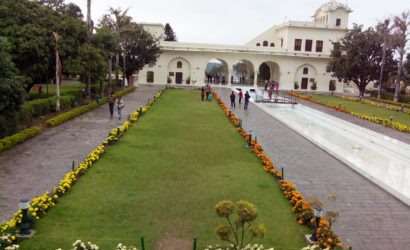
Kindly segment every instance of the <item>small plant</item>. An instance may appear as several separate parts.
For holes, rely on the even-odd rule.
[[[186,82],[186,84],[190,84],[191,82],[191,78],[189,77],[187,77]]]
[[[325,212],[325,218],[327,218],[329,222],[329,227],[331,228],[334,222],[335,224],[336,220],[339,216],[340,215],[338,211],[334,209],[333,210],[329,210]],[[336,195],[332,194],[330,194],[327,198],[331,204],[331,208],[335,208],[336,206],[336,202],[337,198]]]
[[[226,241],[230,242],[232,245],[232,249],[239,250],[246,246],[250,244],[254,238],[264,238],[266,231],[265,226],[261,224],[251,227],[251,223],[256,219],[257,215],[257,209],[253,204],[243,200],[236,202],[236,204],[229,200],[225,200],[220,202],[215,206],[215,210],[216,214],[220,217],[225,218],[228,224],[221,224],[216,228],[216,232],[220,239]],[[235,225],[233,225],[232,216],[236,209],[237,218],[234,222]],[[250,234],[249,239],[245,244],[245,236],[246,231]]]
[[[317,82],[315,81],[313,81],[311,86],[311,90],[316,90],[317,88]]]
[[[298,81],[294,81],[294,88],[295,90],[299,89],[299,86]]]
[[[167,82],[168,84],[172,83],[172,79],[168,76],[167,78]]]
[[[77,241],[73,243],[73,250],[97,250],[100,248],[97,245],[90,242],[85,243],[80,240],[77,240]]]

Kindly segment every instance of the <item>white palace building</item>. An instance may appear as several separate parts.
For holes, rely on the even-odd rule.
[[[226,85],[232,85],[234,71],[233,66],[239,62],[246,64],[247,73],[243,82],[254,86],[258,85],[263,86],[267,80],[274,80],[279,82],[281,90],[293,90],[296,81],[300,89],[310,90],[311,84],[316,83],[317,91],[329,91],[330,85],[336,85],[336,92],[343,92],[343,83],[332,78],[330,73],[326,73],[326,67],[330,59],[330,53],[333,47],[332,43],[345,35],[348,30],[349,14],[352,10],[347,6],[332,0],[320,7],[314,14],[311,21],[290,21],[272,27],[242,46],[175,42],[161,41],[160,45],[163,52],[158,59],[156,65],[152,67],[147,67],[139,71],[137,83],[151,83],[164,84],[168,83],[201,85],[207,82],[206,68],[209,62],[220,61],[223,66],[221,77]],[[164,25],[145,23],[144,28],[156,37],[161,37],[164,33]],[[259,79],[258,75],[261,64],[269,66],[270,72],[270,79]],[[222,85],[222,80],[218,80]]]

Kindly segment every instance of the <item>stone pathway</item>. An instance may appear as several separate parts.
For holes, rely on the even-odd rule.
[[[122,124],[128,115],[141,106],[146,104],[148,99],[152,98],[163,86],[156,86],[139,86],[135,91],[123,97],[125,103],[125,107],[123,113],[124,119],[119,121],[116,111],[113,120],[109,119],[109,109],[107,104],[56,127],[47,130],[38,136],[12,149],[2,153],[0,156],[0,222],[4,222],[11,217],[18,208],[18,200],[23,197],[31,199],[36,196],[42,195],[48,190],[57,185],[59,181],[65,174],[71,170],[71,166],[73,159],[76,163],[80,162],[107,137],[110,130]]]
[[[319,148],[254,105],[250,104],[249,108],[246,112],[239,104],[233,111],[237,116],[243,120],[243,127],[247,130],[253,130],[252,134],[256,135],[266,153],[274,162],[279,169],[283,166],[285,178],[296,184],[300,192],[306,197],[314,195],[324,202],[330,193],[337,195],[336,209],[340,212],[340,216],[334,226],[335,232],[339,235],[346,246],[351,246],[355,249],[365,250],[369,249],[398,250],[407,249],[410,244],[409,230],[410,226],[410,208],[406,205],[341,162]],[[229,99],[230,89],[216,89],[226,104],[230,103]],[[376,129],[385,130],[384,126]],[[360,126],[361,123],[354,122]]]

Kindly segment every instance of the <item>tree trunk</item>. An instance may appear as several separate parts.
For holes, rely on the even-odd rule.
[[[87,72],[87,77],[86,92],[86,99],[89,103],[91,100],[91,73],[89,68]]]
[[[119,53],[117,50],[115,57],[115,72],[116,70],[115,74],[116,86],[119,86],[119,70],[118,72],[119,66]]]
[[[362,83],[359,85],[359,89],[360,93],[359,96],[362,97],[363,97],[365,92],[366,86],[368,84]]]
[[[125,52],[124,50],[123,61],[123,82],[122,86],[123,85],[122,87],[125,87],[125,81],[127,80],[126,73],[126,57]]]
[[[57,47],[56,46],[56,78],[56,97],[57,95],[56,104],[56,112],[60,112],[61,111],[60,102],[60,90],[59,67],[59,59]],[[57,42],[56,41],[56,45],[57,46]]]
[[[379,81],[378,96],[377,96],[380,100],[381,98],[381,91],[383,79],[383,74],[385,61],[386,51],[387,47],[386,38],[384,40],[383,48],[382,59],[381,66],[380,79]]]
[[[404,51],[404,47],[403,46],[400,50],[400,58],[398,63],[397,80],[396,78],[395,90],[394,101],[397,102],[399,101],[400,92],[400,88],[401,76],[403,64]]]
[[[110,55],[110,58],[108,60],[108,70],[109,74],[108,79],[108,96],[110,96],[112,92],[112,60]]]

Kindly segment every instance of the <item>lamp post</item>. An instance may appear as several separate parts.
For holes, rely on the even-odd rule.
[[[395,116],[390,116],[390,121],[393,121],[394,117]]]
[[[310,238],[311,241],[316,242],[317,242],[317,230],[319,226],[320,220],[322,216],[323,212],[323,210],[320,206],[316,206],[314,209],[315,223],[315,227]]]
[[[20,234],[23,235],[29,235],[30,233],[29,225],[28,220],[28,210],[30,203],[28,199],[24,198],[20,200],[19,205],[19,206],[22,211],[22,222],[20,228]]]

